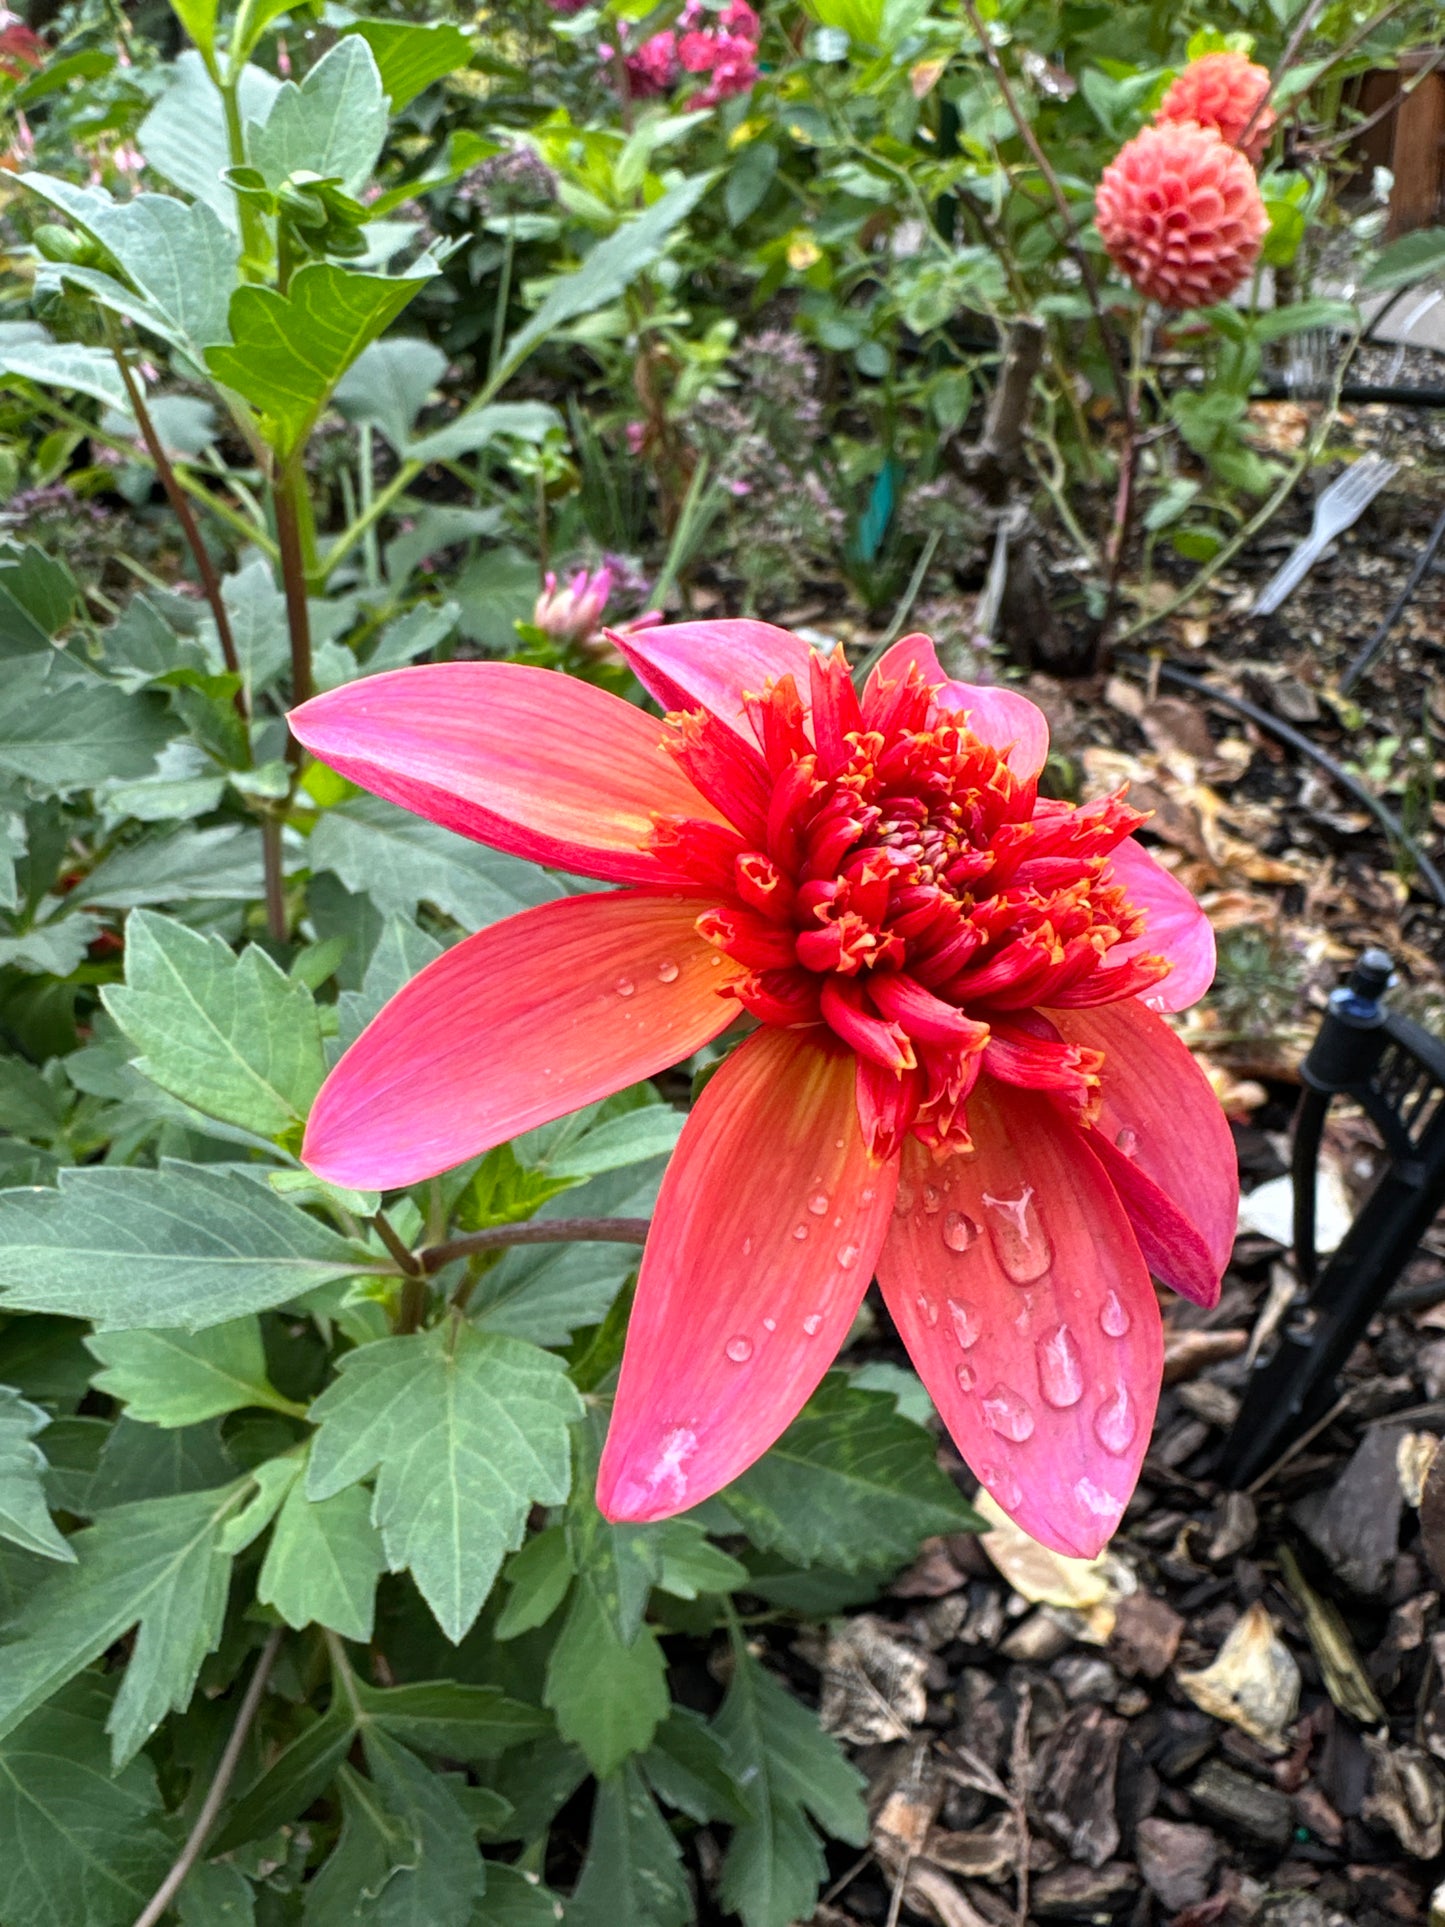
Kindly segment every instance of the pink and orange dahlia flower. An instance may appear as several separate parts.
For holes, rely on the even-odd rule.
[[[1242,152],[1226,144],[1216,130],[1186,121],[1146,127],[1123,147],[1103,173],[1095,195],[1096,224],[1108,254],[1142,294],[1171,309],[1188,310],[1226,299],[1253,270],[1270,223],[1253,169]]]
[[[1261,105],[1269,96],[1270,72],[1238,52],[1222,51],[1202,56],[1186,65],[1167,90],[1157,112],[1156,123],[1192,122],[1216,130],[1227,144],[1238,148],[1253,166],[1260,165],[1277,119],[1273,111]]]
[[[464,835],[622,888],[546,902],[471,936],[431,964],[388,1004],[331,1072],[308,1122],[303,1158],[325,1179],[378,1189],[417,1181],[683,1060],[743,1017],[756,1026],[704,1087],[666,1171],[639,1277],[597,1496],[611,1519],[654,1521],[700,1502],[744,1471],[787,1427],[834,1359],[873,1276],[946,1426],[979,1479],[1028,1532],[1065,1554],[1096,1553],[1129,1501],[1150,1432],[1161,1376],[1161,1318],[1149,1273],[1196,1300],[1213,1303],[1234,1232],[1237,1186],[1232,1140],[1210,1086],[1161,1015],[1198,999],[1213,976],[1212,933],[1191,897],[1133,837],[1144,818],[1116,796],[1075,808],[1037,794],[1048,741],[1044,716],[1018,693],[951,682],[925,636],[894,644],[857,695],[844,661],[762,622],[670,625],[615,638],[667,720],[580,681],[515,663],[446,664],[383,673],[313,699],[291,717],[300,741],[345,777]]]

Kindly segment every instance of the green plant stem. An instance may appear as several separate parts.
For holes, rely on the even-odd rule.
[[[290,937],[284,883],[281,819],[268,813],[261,821],[265,909],[268,935],[274,942],[283,943]]]
[[[122,379],[134,418],[195,563],[215,624],[227,672],[241,678],[241,667],[217,572],[145,403],[145,398],[130,366],[128,357],[112,318],[104,312],[104,321],[110,349]],[[243,724],[248,717],[243,687],[236,690],[234,701]]]
[[[299,450],[281,464],[274,484],[274,509],[290,641],[292,705],[298,706],[308,700],[314,691],[312,669],[306,568],[299,499],[304,487]],[[294,735],[288,743],[287,756],[293,767],[299,765],[303,748]]]
[[[208,1791],[179,1855],[147,1906],[136,1918],[133,1927],[157,1927],[202,1855],[207,1840],[224,1803],[276,1659],[285,1629],[275,1626],[268,1635],[249,1680]]]
[[[1118,603],[1134,516],[1138,462],[1140,450],[1139,405],[1144,365],[1145,310],[1141,306],[1136,312],[1131,326],[1128,383],[1125,405],[1125,445],[1121,458],[1113,528],[1106,552],[1108,570],[1104,605],[1095,640],[1095,668],[1108,668],[1109,635]]]
[[[374,465],[374,430],[370,421],[363,421],[358,428],[358,475],[360,506],[363,513],[369,510],[375,494]],[[365,531],[363,538],[363,563],[368,588],[375,590],[381,587],[381,565],[377,530],[373,522]]]
[[[243,278],[253,281],[263,278],[270,250],[265,218],[249,199],[236,195],[242,243],[240,267]],[[215,75],[222,100],[231,166],[243,166],[246,162],[245,138],[239,103],[240,71],[222,80]]]
[[[515,216],[510,216],[503,246],[503,253],[492,326],[488,362],[488,375],[493,374],[500,363],[505,335],[506,314],[510,297],[515,245]]]
[[[426,464],[416,461],[407,461],[402,464],[391,479],[373,498],[369,506],[364,506],[355,520],[337,536],[316,564],[317,585],[323,585],[352,548],[371,530],[423,470]]]
[[[590,1217],[586,1218],[535,1220],[487,1228],[423,1248],[413,1256],[425,1275],[430,1275],[459,1259],[516,1245],[586,1241],[644,1245],[652,1222],[645,1218]]]

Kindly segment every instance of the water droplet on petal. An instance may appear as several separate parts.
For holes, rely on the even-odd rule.
[[[819,1192],[810,1197],[807,1202],[807,1208],[810,1214],[819,1217],[826,1215],[829,1205],[829,1200],[826,1193]]]
[[[750,1235],[744,1239],[742,1247],[742,1255],[747,1256],[750,1254],[753,1247],[753,1240]]]
[[[777,1327],[777,1321],[773,1318],[769,1317],[765,1317],[762,1321],[763,1328],[770,1333],[774,1332]]]
[[[965,1301],[949,1298],[947,1304],[955,1336],[960,1347],[966,1350],[975,1345],[981,1336],[982,1324],[976,1309]]]
[[[1123,1502],[1105,1491],[1088,1478],[1078,1480],[1075,1487],[1076,1495],[1089,1511],[1097,1517],[1107,1519],[1116,1524],[1123,1510]]]
[[[635,986],[632,980],[626,977],[621,977],[617,980],[616,988],[619,995],[625,998],[630,997],[634,994]]]
[[[662,1491],[672,1503],[680,1504],[685,1496],[687,1480],[682,1466],[696,1452],[697,1442],[696,1434],[690,1428],[678,1427],[667,1432],[661,1442],[658,1461],[642,1482],[649,1492]]]
[[[822,1324],[823,1318],[821,1312],[815,1312],[805,1317],[802,1321],[802,1328],[808,1336],[816,1335]]]
[[[1123,1338],[1131,1330],[1132,1321],[1129,1311],[1115,1291],[1110,1288],[1099,1311],[1099,1324],[1105,1335],[1114,1338]]]
[[[1112,1454],[1121,1456],[1128,1452],[1136,1437],[1138,1422],[1133,1401],[1126,1387],[1121,1384],[1103,1399],[1094,1416],[1094,1430],[1099,1443]]]
[[[730,1339],[725,1346],[725,1354],[732,1363],[744,1364],[751,1358],[753,1351],[752,1341],[744,1335],[737,1335]]]
[[[835,1140],[835,1148],[841,1151],[846,1148],[846,1143],[845,1139],[841,1137]]]
[[[861,1192],[860,1196],[862,1204],[867,1205],[873,1202],[876,1195],[874,1187],[865,1187]]]
[[[985,1193],[983,1201],[990,1211],[989,1230],[1001,1266],[1016,1284],[1028,1285],[1043,1277],[1052,1263],[1052,1249],[1035,1207],[1033,1186],[1025,1184],[1019,1196],[1000,1198]]]
[[[999,1384],[981,1401],[985,1421],[998,1435],[1021,1444],[1033,1435],[1035,1428],[1034,1414],[1027,1401],[1010,1387]]]
[[[915,1302],[919,1313],[924,1321],[930,1328],[936,1326],[939,1318],[939,1309],[936,1303],[924,1292],[920,1290],[916,1294]]]
[[[1115,1139],[1116,1147],[1127,1157],[1133,1157],[1137,1152],[1139,1145],[1139,1135],[1133,1128],[1126,1126],[1119,1130]]]
[[[981,1483],[987,1488],[1006,1511],[1016,1510],[1022,1501],[1023,1494],[1018,1482],[1009,1471],[989,1465],[979,1468],[978,1475]]]
[[[894,1215],[905,1218],[912,1213],[916,1202],[916,1191],[910,1183],[900,1182],[895,1197],[893,1208]]]
[[[720,967],[722,960],[719,955],[712,955],[709,960],[710,967]]]
[[[837,1254],[837,1261],[840,1267],[846,1269],[852,1268],[856,1263],[860,1254],[858,1246],[849,1244],[840,1248]]]
[[[1077,1344],[1067,1325],[1060,1324],[1053,1332],[1038,1341],[1036,1347],[1041,1391],[1049,1404],[1059,1409],[1067,1409],[1077,1404],[1084,1391],[1083,1364]]]
[[[681,973],[678,963],[669,960],[659,964],[657,974],[660,981],[664,983],[671,983],[676,981]]]
[[[952,1252],[963,1253],[970,1249],[979,1236],[979,1225],[965,1213],[952,1209],[945,1216],[942,1229],[943,1242]]]
[[[922,1199],[924,1211],[930,1215],[936,1214],[940,1208],[942,1201],[942,1194],[936,1186],[926,1183],[923,1187]]]
[[[960,1362],[955,1369],[955,1373],[958,1384],[963,1391],[968,1392],[973,1390],[977,1381],[977,1375],[973,1366],[966,1362]]]
[[[808,1227],[804,1224],[800,1224],[795,1227],[793,1235],[794,1239],[800,1242],[806,1240],[808,1233]]]

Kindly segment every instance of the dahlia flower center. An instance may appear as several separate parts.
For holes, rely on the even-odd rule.
[[[837,653],[815,665],[810,713],[789,676],[746,702],[752,743],[702,710],[669,716],[671,753],[727,822],[659,820],[653,843],[672,852],[715,901],[697,920],[699,933],[747,972],[726,990],[766,1024],[826,1027],[857,1056],[876,1116],[864,1117],[880,1146],[910,1129],[940,1150],[968,1144],[961,1107],[982,1067],[1007,1081],[1057,1090],[1085,1117],[1097,1104],[1099,1054],[1064,1044],[1039,1007],[1070,1008],[1133,996],[1167,974],[1162,958],[1111,954],[1143,935],[1144,918],[1110,876],[1108,854],[1146,819],[1116,797],[1078,809],[1038,798],[1036,780],[1013,773],[1005,751],[979,740],[914,667],[895,683],[874,678],[860,700]]]

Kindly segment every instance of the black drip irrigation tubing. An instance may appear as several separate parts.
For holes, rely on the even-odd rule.
[[[1353,658],[1342,677],[1339,687],[1342,694],[1347,694],[1378,655],[1395,626],[1425,579],[1445,538],[1445,510],[1441,510],[1402,590],[1374,633]]]
[[[1302,732],[1266,710],[1162,659],[1157,662],[1158,678],[1201,695],[1245,717],[1324,769],[1336,785],[1367,810],[1400,848],[1407,852],[1440,907],[1445,908],[1445,879],[1400,821],[1368,788]],[[1154,666],[1151,660],[1131,652],[1121,652],[1118,659],[1148,674]]]

